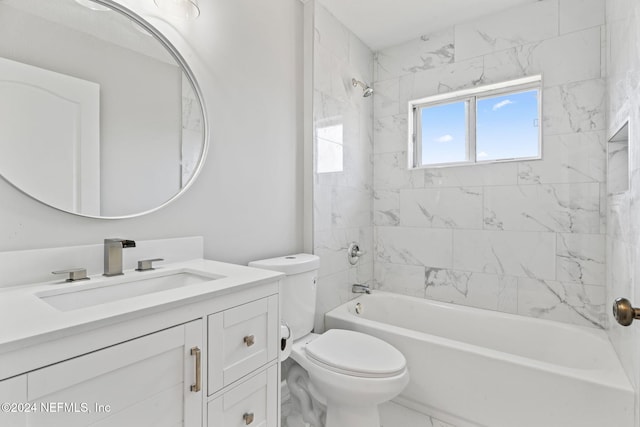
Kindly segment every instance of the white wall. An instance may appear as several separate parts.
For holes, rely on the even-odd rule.
[[[640,302],[640,264],[637,260],[640,253],[640,167],[640,100],[638,96],[640,90],[640,4],[635,0],[606,0],[607,47],[607,67],[608,137],[612,136],[625,122],[629,120],[630,130],[628,146],[629,188],[626,192],[608,197],[607,230],[607,302],[612,303],[615,298],[622,297],[628,298],[636,307]],[[609,326],[609,335],[628,375],[637,390],[640,386],[640,326],[637,321],[629,327],[622,327],[611,319]],[[640,420],[638,413],[640,402],[636,407],[636,426]],[[608,172],[615,173],[615,169]]]
[[[140,240],[195,235],[204,235],[205,257],[229,262],[245,263],[253,259],[295,252],[302,249],[302,112],[302,4],[297,0],[274,0],[269,2],[208,0],[200,1],[201,16],[193,22],[165,21],[153,8],[153,3],[130,0],[126,5],[146,16],[182,51],[203,89],[211,132],[209,154],[201,174],[189,191],[173,203],[157,212],[142,217],[123,220],[100,220],[78,217],[46,207],[24,195],[0,179],[0,251],[4,251],[96,243],[107,237],[117,236]]]
[[[605,238],[604,234],[605,132],[605,104],[601,39],[604,32],[604,0],[544,0],[464,23],[376,53],[375,65],[374,126],[374,280],[377,288],[421,297],[595,327],[605,326]],[[481,165],[407,170],[407,106],[409,100],[538,74],[543,76],[542,160]]]

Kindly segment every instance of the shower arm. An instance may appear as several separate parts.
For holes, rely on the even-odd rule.
[[[353,87],[361,86],[363,91],[363,96],[365,97],[369,97],[373,93],[373,89],[370,86],[363,82],[354,78],[352,78],[352,83]]]
[[[353,87],[361,86],[363,89],[363,90],[367,88],[368,87],[365,83],[354,78],[352,78],[352,83]]]

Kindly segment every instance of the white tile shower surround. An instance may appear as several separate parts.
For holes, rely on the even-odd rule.
[[[616,195],[628,190],[629,182],[628,169],[629,171],[629,154],[628,141],[623,142],[608,142],[608,169],[609,173],[607,177],[608,190],[607,195]]]
[[[605,327],[607,310],[605,285],[606,167],[605,77],[603,47],[604,33],[604,0],[545,0],[431,34],[372,54],[374,97],[365,99],[349,87],[350,77],[362,76],[363,81],[372,75],[349,61],[356,56],[362,59],[368,52],[347,29],[316,3],[315,65],[315,124],[337,119],[344,125],[344,173],[314,175],[315,251],[322,257],[318,296],[318,313],[324,312],[353,297],[348,286],[355,281],[371,281],[374,287],[404,294],[595,327]],[[543,160],[415,170],[407,170],[407,104],[410,99],[532,75],[543,74]],[[351,239],[363,239],[366,253],[359,268],[348,266],[344,252]],[[417,425],[438,425],[422,419]],[[315,323],[322,328],[321,313]]]
[[[640,3],[635,0],[544,0],[475,21],[461,24],[373,54],[374,97],[371,129],[372,149],[363,151],[360,165],[372,161],[371,200],[371,233],[366,227],[352,227],[349,237],[321,238],[329,274],[318,290],[322,312],[353,296],[341,284],[332,284],[335,277],[346,280],[342,242],[354,235],[371,236],[372,256],[367,258],[367,267],[372,266],[374,287],[404,294],[595,327],[607,327],[608,301],[623,294],[640,299],[640,286],[633,292],[638,270],[632,260],[637,259],[640,228],[630,220],[640,216],[634,183],[640,184],[640,149],[630,150],[631,192],[607,198],[607,138],[628,118],[640,121],[640,102],[630,95],[640,91]],[[407,103],[411,99],[536,74],[543,74],[543,160],[415,170],[407,170]],[[334,21],[332,27],[343,42],[333,44],[333,59],[316,60],[316,84],[324,78],[323,92],[344,93],[344,68],[337,67],[335,57],[349,54],[344,41],[354,36]],[[609,333],[628,373],[636,385],[640,384],[638,332],[612,325]],[[391,403],[381,409],[383,425],[449,426]],[[323,231],[332,226],[332,212],[340,212],[331,191],[315,186],[316,194],[327,195],[314,199],[315,212],[322,211]],[[349,173],[328,177],[316,176],[316,181],[339,187],[349,180]],[[326,36],[324,46],[336,41],[333,36]],[[361,121],[359,131],[368,131],[366,122]],[[360,107],[367,105],[355,97],[354,104]],[[322,19],[332,21],[323,10]]]
[[[606,148],[604,48],[604,0],[543,0],[438,32],[375,53],[373,178],[374,284],[377,288],[416,296],[595,327],[605,327],[607,310],[605,286]],[[465,88],[503,81],[536,74],[543,74],[542,114],[543,160],[407,170],[407,105],[409,100]]]
[[[606,244],[606,257],[607,261],[606,276],[607,302],[622,296],[636,302],[640,299],[640,265],[637,260],[640,253],[640,226],[638,220],[640,216],[640,154],[637,127],[640,122],[640,100],[637,95],[640,91],[640,9],[640,2],[633,0],[606,0],[606,43],[608,127],[606,131],[607,136],[612,137],[628,120],[630,124],[630,134],[627,157],[629,173],[628,191],[607,197]],[[640,385],[640,336],[638,328],[624,328],[612,323],[609,329],[609,335],[628,375],[637,390]],[[616,181],[606,186],[611,190],[620,186]],[[636,423],[640,418],[637,407]]]
[[[351,283],[371,283],[373,274],[372,183],[373,171],[373,130],[372,121],[373,111],[372,98],[363,98],[360,90],[354,90],[351,84],[352,77],[368,83],[373,80],[373,54],[367,47],[324,8],[316,2],[314,6],[315,18],[314,27],[314,130],[327,126],[335,126],[341,130],[335,139],[343,139],[343,171],[332,173],[319,173],[314,175],[314,251],[321,259],[318,285],[316,331],[324,330],[323,313],[351,299]],[[346,253],[349,243],[357,241],[365,254],[354,267],[347,260]]]

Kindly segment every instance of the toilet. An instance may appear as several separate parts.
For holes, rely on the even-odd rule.
[[[318,256],[307,254],[292,255],[250,262],[248,266],[282,272],[286,274],[280,292],[282,322],[289,327],[293,341],[290,357],[308,373],[312,393],[327,406],[326,427],[380,427],[378,405],[387,401],[398,395],[410,381],[404,355],[385,341],[369,335],[349,330],[333,329],[320,334],[312,333],[315,315],[317,276],[320,261]]]

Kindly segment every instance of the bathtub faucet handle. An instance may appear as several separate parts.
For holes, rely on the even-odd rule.
[[[347,250],[347,256],[349,261],[351,265],[355,265],[358,261],[360,259],[358,258],[363,256],[366,252],[361,250],[360,251],[359,244],[356,242],[351,242]]]
[[[371,290],[368,284],[353,284],[352,287],[352,293],[363,293],[370,294]]]

